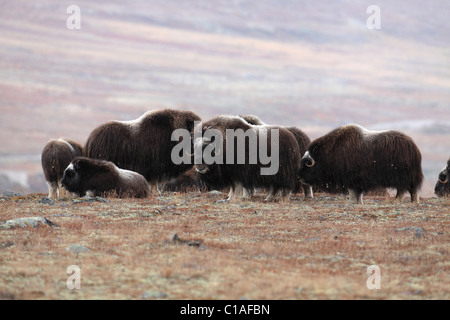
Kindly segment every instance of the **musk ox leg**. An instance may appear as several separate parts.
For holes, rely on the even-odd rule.
[[[277,192],[277,200],[285,201],[289,200],[290,192],[290,190],[286,189],[282,189]]]
[[[69,195],[69,192],[60,185],[59,186],[59,195],[60,197],[64,197]]]
[[[250,199],[252,196],[252,189],[247,188],[243,188],[243,192],[242,197],[244,199]]]
[[[395,199],[396,202],[402,202],[403,199],[406,192],[405,190],[397,190],[397,193]]]
[[[351,201],[357,204],[363,204],[362,193],[362,191],[351,189],[349,189],[349,197],[350,201]]]
[[[275,192],[273,186],[271,186],[268,191],[268,194],[264,200],[264,201],[268,202],[273,200],[274,198],[274,194]]]
[[[303,184],[302,186],[304,191],[305,199],[313,199],[313,193],[312,186]]]
[[[161,192],[159,188],[158,183],[156,181],[152,181],[150,182],[149,183],[149,194],[154,194],[161,195]]]
[[[58,183],[56,182],[47,182],[48,187],[49,191],[49,193],[48,197],[52,199],[57,198],[58,196]]]
[[[413,188],[409,190],[411,197],[411,203],[419,203],[419,198],[417,190]]]
[[[236,183],[230,186],[230,190],[226,199],[220,200],[216,202],[225,202],[233,200],[239,197],[242,197],[243,193],[243,188],[241,184],[240,183]]]

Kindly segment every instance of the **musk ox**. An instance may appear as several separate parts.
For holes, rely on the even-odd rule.
[[[449,181],[450,171],[450,158],[447,163],[447,166],[439,173],[438,180],[435,186],[434,192],[437,196],[441,197],[450,195],[450,185]]]
[[[203,191],[210,191],[211,189],[201,178],[198,172],[197,173],[193,167],[176,178],[173,178],[169,181],[164,184],[161,191],[185,192],[196,190]]]
[[[269,189],[269,193],[265,200],[271,200],[286,195],[295,188],[298,168],[300,164],[300,154],[298,145],[293,134],[284,128],[275,126],[253,126],[239,116],[219,116],[200,124],[194,130],[195,157],[196,161],[195,169],[200,174],[207,184],[216,189],[230,188],[229,200],[242,195],[243,197],[250,196],[245,192],[257,188]],[[198,163],[197,159],[199,149],[203,156],[210,154],[214,162],[205,161]],[[270,153],[270,162],[268,159]]]
[[[299,173],[300,178],[303,182],[323,189],[337,192],[348,189],[351,199],[362,204],[362,193],[380,188],[396,188],[397,192],[396,198],[401,200],[407,190],[411,194],[411,202],[418,202],[419,198],[417,193],[423,183],[423,175],[421,167],[421,154],[418,148],[411,138],[402,133],[395,131],[369,131],[358,125],[347,125],[338,128],[313,141],[302,158]]]
[[[149,194],[149,187],[145,178],[141,175],[135,172],[118,168],[114,163],[108,161],[88,158],[84,157],[77,157],[69,164],[65,171],[61,183],[64,188],[71,192],[81,196],[87,195],[92,196],[116,196],[122,198],[128,197],[135,198],[146,198]]]
[[[298,144],[301,157],[305,153],[308,147],[311,142],[310,138],[300,129],[296,127],[284,127],[293,134]],[[313,194],[312,187],[302,183],[298,179],[296,185],[292,192],[293,193],[299,193],[303,189],[306,198],[312,198]],[[253,115],[241,115],[239,116],[252,125],[268,125],[263,122],[257,116]]]
[[[144,176],[150,184],[152,191],[157,189],[157,183],[168,180],[179,175],[193,166],[189,164],[174,164],[171,159],[171,150],[178,142],[170,140],[174,129],[185,129],[189,131],[193,129],[195,121],[200,121],[200,117],[189,111],[166,109],[147,112],[137,119],[132,121],[110,121],[94,129],[87,139],[85,146],[85,155],[90,158],[106,160],[110,161],[121,168],[137,172]]]
[[[72,160],[74,158],[83,154],[83,149],[80,144],[70,139],[61,138],[59,139],[51,139],[45,146],[41,155],[41,162],[45,178],[49,191],[49,198],[55,198],[58,196],[64,196],[66,192],[63,188],[60,187],[63,176],[65,170]]]

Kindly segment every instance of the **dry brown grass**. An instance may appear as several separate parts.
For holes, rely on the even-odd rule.
[[[0,230],[0,298],[17,299],[249,299],[450,299],[449,276],[450,267],[448,247],[450,238],[449,211],[449,199],[423,199],[420,204],[400,203],[386,203],[383,197],[366,197],[364,206],[350,204],[340,196],[319,195],[312,202],[299,199],[274,203],[262,203],[259,197],[251,201],[228,203],[215,203],[225,195],[192,193],[176,193],[145,199],[112,199],[108,202],[85,202],[75,203],[70,199],[59,199],[52,205],[38,203],[44,195],[31,195],[24,198],[0,199],[0,221],[20,217],[43,216],[58,224],[60,228],[43,227],[35,229]],[[381,268],[381,290],[370,290],[366,287],[367,267],[375,264]],[[81,290],[69,290],[66,285],[67,276],[66,270],[71,264],[81,267]],[[72,244],[84,245],[90,251],[79,253],[70,252],[65,249]],[[172,233],[177,233],[182,242],[169,242]],[[421,228],[425,231],[416,237],[415,228]]]

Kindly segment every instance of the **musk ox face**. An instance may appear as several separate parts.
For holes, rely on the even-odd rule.
[[[63,177],[61,181],[61,185],[67,190],[71,192],[77,192],[80,185],[81,177],[80,178],[80,173],[78,172],[79,168],[75,168],[74,164],[70,163],[64,172]]]
[[[306,151],[300,162],[299,177],[301,182],[310,185],[316,185],[321,183],[321,173],[323,173],[323,169],[321,163],[316,161],[312,156],[309,151]]]
[[[446,168],[445,168],[440,172],[437,183],[436,183],[434,192],[437,196],[441,197],[450,195],[450,185],[449,181],[450,169],[450,160],[449,160]]]

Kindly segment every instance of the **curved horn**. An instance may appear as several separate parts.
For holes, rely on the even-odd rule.
[[[443,184],[449,183],[448,182],[448,175],[445,180],[441,180],[439,177],[439,182]]]
[[[192,157],[196,154],[195,153],[189,154],[185,149],[185,153],[188,157]]]
[[[311,156],[309,152],[310,151],[306,151],[305,155],[302,157],[311,161],[311,162],[309,165],[306,161],[305,164],[308,167],[313,167],[315,165],[315,161]]]
[[[312,162],[310,164],[306,162],[305,165],[308,167],[313,167],[315,164],[315,160],[311,157],[306,158],[308,159]]]

